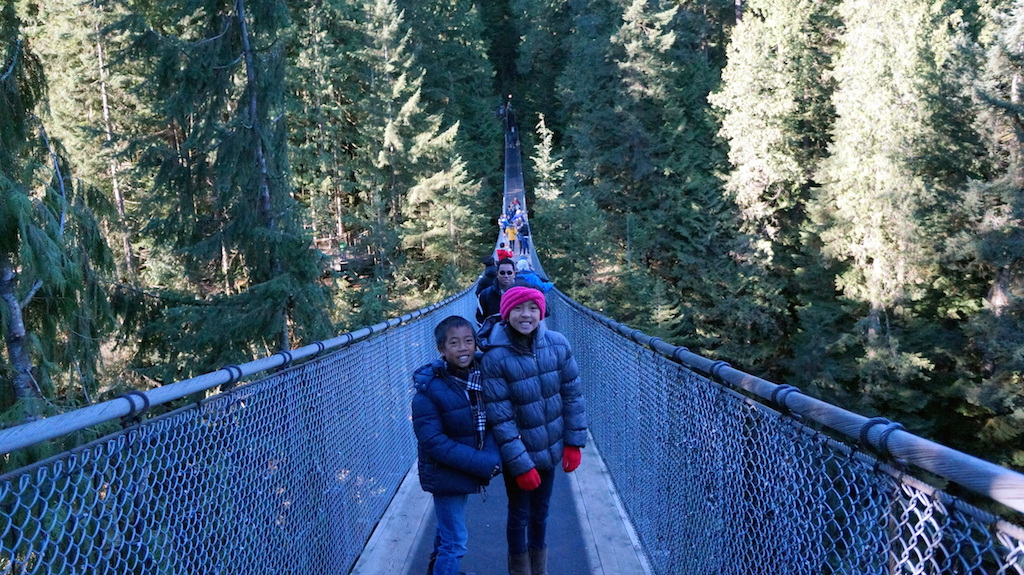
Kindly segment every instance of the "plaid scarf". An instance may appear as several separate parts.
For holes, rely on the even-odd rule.
[[[465,388],[469,397],[473,416],[476,428],[477,444],[478,450],[483,448],[483,440],[486,423],[486,412],[482,395],[482,387],[480,383],[480,370],[474,367],[469,370],[467,374],[467,378],[463,379],[449,371],[453,378]]]

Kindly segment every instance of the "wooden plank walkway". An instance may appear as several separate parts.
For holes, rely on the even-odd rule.
[[[647,561],[622,508],[598,449],[591,438],[583,452],[583,464],[572,474],[557,473],[548,527],[549,575],[651,575]],[[430,495],[420,490],[416,468],[414,464],[351,573],[355,575],[407,574],[423,575],[435,528]],[[500,575],[507,573],[504,525],[506,497],[499,477],[487,490],[487,499],[472,495],[469,506],[470,550],[463,562],[463,570],[478,575]]]

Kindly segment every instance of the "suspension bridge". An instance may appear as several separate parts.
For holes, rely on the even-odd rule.
[[[431,332],[438,321],[451,313],[473,319],[477,300],[471,288],[427,308],[307,346],[13,428],[0,431],[0,453],[6,454],[116,423],[115,432],[0,477],[0,574],[283,574],[422,573],[433,526],[428,497],[418,487],[410,412],[412,370],[436,356]],[[549,535],[552,574],[1024,574],[1024,476],[909,433],[896,422],[861,416],[808,396],[792,386],[772,383],[651,337],[590,310],[555,289],[548,293],[549,326],[569,337],[580,365],[591,436],[579,471],[557,477]],[[504,573],[504,492],[497,483],[470,506],[470,553],[462,566],[481,575]],[[506,128],[505,206],[515,198],[526,208],[517,135]],[[195,396],[203,398],[170,412],[153,416],[152,407]]]

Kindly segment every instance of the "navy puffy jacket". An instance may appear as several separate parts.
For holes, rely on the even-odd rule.
[[[438,359],[417,369],[413,376],[416,392],[412,400],[413,427],[417,438],[419,479],[423,490],[437,495],[458,495],[478,492],[482,486],[488,484],[496,466],[500,465],[500,457],[495,440],[489,429],[485,430],[483,449],[477,449],[476,425],[473,418],[469,398],[462,385],[449,375],[444,359]]]
[[[531,352],[525,353],[513,347],[506,330],[511,329],[503,321],[480,333],[481,347],[486,350],[481,366],[488,421],[492,426],[506,469],[516,477],[535,467],[540,470],[553,469],[561,460],[564,446],[586,446],[586,418],[578,367],[567,339],[560,333],[548,330],[542,321],[535,335]]]

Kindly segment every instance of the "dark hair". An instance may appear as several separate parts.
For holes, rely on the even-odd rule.
[[[442,350],[449,330],[467,326],[472,334],[473,330],[473,325],[467,320],[461,316],[456,315],[452,315],[441,321],[435,328],[434,333],[437,349]]]
[[[481,263],[487,266],[491,266],[495,265],[495,261],[493,256],[492,255],[488,255],[481,259]]]
[[[513,268],[513,270],[517,270],[515,261],[510,258],[505,257],[507,258],[503,258],[497,262],[496,267],[500,268],[500,266],[505,265],[511,265]]]

